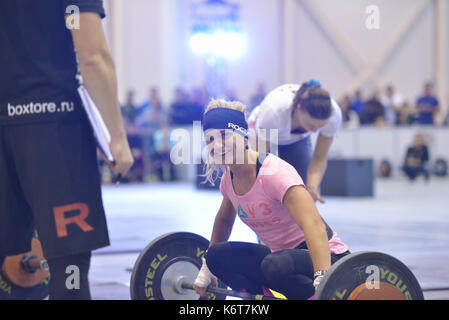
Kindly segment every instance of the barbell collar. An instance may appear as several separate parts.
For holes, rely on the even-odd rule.
[[[36,272],[38,270],[45,270],[45,271],[49,270],[49,268],[47,260],[40,259],[33,255],[26,255],[22,258],[21,263],[21,265],[23,269],[27,272],[32,274]]]

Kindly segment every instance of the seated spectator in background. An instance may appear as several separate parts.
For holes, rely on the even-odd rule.
[[[192,125],[192,121],[201,121],[205,106],[205,99],[206,99],[204,90],[199,88],[192,90],[191,94],[181,88],[175,88],[175,101],[171,104],[170,109],[170,113],[169,118],[171,125]]]
[[[383,125],[385,121],[384,118],[384,113],[385,109],[379,98],[379,90],[376,89],[373,93],[371,98],[366,102],[360,118],[362,125],[372,125],[376,124],[377,125],[381,124]]]
[[[439,110],[439,104],[438,99],[434,96],[433,91],[433,86],[431,82],[426,82],[424,87],[424,91],[423,95],[419,97],[416,103],[417,114],[416,123],[422,125],[431,125],[435,124],[434,119],[436,114]]]
[[[172,145],[170,139],[170,133],[171,133],[169,125],[165,122],[161,124],[161,128],[154,133],[153,138],[153,145],[155,154],[154,157],[154,161],[152,167],[152,172],[156,171],[158,175],[160,181],[176,181],[175,166],[170,158],[170,154]],[[167,178],[163,171],[168,171],[168,176]]]
[[[338,103],[342,111],[342,127],[344,128],[351,129],[359,127],[360,123],[358,114],[353,110],[351,108],[351,100],[349,96],[350,95],[345,95],[342,100]]]
[[[130,89],[127,93],[127,96],[125,104],[121,106],[121,110],[123,117],[124,117],[128,119],[132,122],[134,122],[139,113],[139,109],[135,103],[135,91]]]
[[[385,121],[387,120],[383,119],[385,118],[380,116],[379,117],[378,116],[373,124],[376,127],[391,127],[391,124]]]
[[[400,94],[396,93],[394,88],[392,85],[388,85],[386,88],[385,94],[382,96],[381,101],[385,109],[385,121],[392,126],[398,124],[398,115],[402,106],[403,102],[403,98]]]
[[[362,97],[362,95],[361,90],[357,90],[355,93],[355,95],[350,108],[356,112],[359,116],[360,118],[365,106],[365,103]]]
[[[158,88],[154,87],[151,87],[149,90],[148,95],[148,99],[142,103],[142,104],[139,109],[143,112],[152,107],[161,107],[162,109],[162,103],[159,94],[159,92]]]
[[[410,125],[414,123],[415,121],[415,115],[410,105],[408,100],[405,100],[399,110],[398,117],[398,122],[397,120],[398,125]]]
[[[256,107],[262,102],[266,95],[266,87],[264,83],[260,82],[257,85],[255,93],[250,97],[250,103],[249,101],[248,107],[245,111],[245,113],[248,117],[250,115],[252,110]]]
[[[175,100],[171,103],[169,113],[169,117],[171,125],[183,125],[189,123],[189,107],[187,99],[187,94],[184,89],[179,87],[175,89]]]
[[[209,103],[209,99],[207,91],[208,90],[204,87],[197,87],[192,90],[192,94],[193,100],[204,108]]]
[[[141,110],[143,110],[141,114],[137,119],[137,123],[140,129],[146,129],[152,132],[160,128],[160,124],[166,121],[166,113],[164,109],[160,98],[158,89],[154,87],[150,89],[150,95],[149,100],[142,105]]]
[[[193,88],[191,95],[187,97],[187,98],[189,106],[188,112],[189,110],[189,119],[188,121],[190,125],[193,121],[201,121],[202,119],[207,101],[205,98],[203,90],[199,88],[195,88],[194,90]]]
[[[426,182],[429,178],[429,171],[427,167],[429,159],[429,154],[428,149],[421,134],[417,134],[414,138],[413,145],[407,149],[406,156],[405,155],[404,165],[402,169],[409,179],[413,181],[421,174],[425,176]]]
[[[136,125],[132,121],[124,120],[127,133],[128,142],[134,159],[134,164],[130,170],[128,174],[124,180],[124,182],[143,182],[143,139],[138,133]]]

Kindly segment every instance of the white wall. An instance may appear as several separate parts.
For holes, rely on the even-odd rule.
[[[119,3],[120,12],[118,20],[106,22],[120,32],[108,36],[121,45],[116,62],[119,74],[120,97],[123,101],[127,88],[136,88],[138,101],[146,98],[149,86],[158,86],[166,103],[171,100],[174,87],[180,85],[189,88],[201,86],[205,78],[205,65],[201,58],[192,53],[188,43],[191,28],[190,3],[202,0],[105,0],[106,6]],[[282,44],[284,40],[282,8],[286,0],[228,0],[241,5],[241,26],[248,39],[248,50],[245,56],[228,64],[228,83],[242,100],[247,100],[260,80],[264,81],[269,89],[283,83],[283,59]],[[354,47],[357,55],[368,63],[374,60],[386,41],[400,26],[417,0],[313,0],[314,5],[327,17],[328,24],[335,26],[339,31]],[[334,45],[338,39],[327,36],[321,23],[311,16],[306,0],[294,0],[294,59],[291,64],[295,81],[300,82],[312,77],[321,80],[335,98],[339,98],[353,81],[357,74],[357,63],[348,61]],[[424,80],[435,80],[434,24],[433,1],[429,1],[410,27],[394,46],[386,62],[380,67],[378,80],[382,84],[392,82],[404,96],[413,101],[421,91]],[[365,7],[372,4],[380,6],[381,30],[367,30],[365,26],[366,15]],[[368,81],[365,87],[367,95],[371,90],[374,82]],[[447,64],[447,73],[449,78],[449,64]],[[449,38],[447,45],[449,53]]]
[[[124,101],[128,89],[134,89],[137,94],[136,99],[140,102],[147,98],[150,87],[154,86],[159,88],[163,97],[171,96],[175,67],[173,63],[179,55],[171,48],[177,39],[173,32],[177,13],[182,12],[172,8],[173,0],[104,0],[107,16],[104,23],[106,33],[116,65],[118,80],[120,101]]]
[[[163,39],[162,21],[161,17],[162,7],[162,1],[158,0],[129,0],[121,6],[123,10],[122,15],[122,43],[123,47],[122,51],[124,64],[122,68],[123,74],[121,78],[122,82],[121,84],[122,88],[136,88],[139,99],[146,98],[149,86],[160,86],[164,69],[161,46]]]
[[[389,38],[397,30],[409,12],[413,0],[347,0],[343,1],[327,0],[313,1],[332,26],[339,30],[338,33],[348,39],[348,43],[365,62],[370,63],[377,58]],[[333,96],[339,97],[345,93],[353,78],[357,76],[357,72],[336,47],[331,44],[339,39],[330,39],[323,29],[321,21],[317,20],[308,8],[307,1],[296,0],[297,30],[297,51],[298,62],[295,66],[299,81],[304,78],[315,77],[319,79],[329,88]],[[430,1],[425,7],[424,11],[417,16],[412,26],[394,46],[386,62],[381,65],[379,76],[380,83],[394,83],[399,92],[413,101],[422,90],[423,82],[428,79],[433,80],[434,73],[433,13]],[[368,30],[364,24],[367,17],[365,10],[368,5],[377,5],[380,10],[380,30]],[[370,93],[375,84],[371,81],[364,85],[366,94]]]
[[[245,56],[240,59],[229,64],[229,86],[235,89],[239,98],[247,100],[254,91],[257,82],[262,81],[266,84],[268,90],[278,86],[282,81],[282,35],[282,23],[281,18],[282,7],[280,1],[276,0],[263,0],[263,6],[261,0],[245,0],[240,2],[242,6],[241,19],[242,17],[242,29],[248,40],[248,50]]]

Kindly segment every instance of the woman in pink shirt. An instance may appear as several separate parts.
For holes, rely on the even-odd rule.
[[[194,284],[195,289],[200,295],[205,296],[207,286],[216,284],[215,276],[234,290],[243,290],[255,294],[268,294],[267,287],[276,290],[290,299],[307,299],[311,297],[325,273],[336,260],[349,253],[348,248],[329,227],[320,216],[312,198],[294,167],[272,154],[260,154],[248,147],[248,126],[244,116],[244,106],[238,102],[229,102],[222,100],[213,100],[208,106],[203,119],[203,126],[208,152],[206,174],[207,180],[213,182],[217,175],[217,168],[224,171],[220,186],[223,199],[221,206],[216,216],[210,243],[203,265]],[[264,244],[236,242],[228,242],[236,215],[255,232]]]

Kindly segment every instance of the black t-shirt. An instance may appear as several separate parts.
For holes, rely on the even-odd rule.
[[[77,79],[78,69],[72,37],[69,29],[66,25],[65,15],[77,12],[96,12],[103,18],[105,14],[102,0],[0,0],[0,124],[6,124],[60,120],[65,119],[78,118],[84,113],[77,92],[79,83]],[[71,27],[76,27],[76,17],[72,21]]]
[[[407,151],[406,158],[405,162],[407,163],[407,159],[411,158],[420,160],[420,164],[422,165],[426,163],[429,159],[429,157],[428,148],[424,145],[420,147],[415,147],[413,146],[408,148]]]

